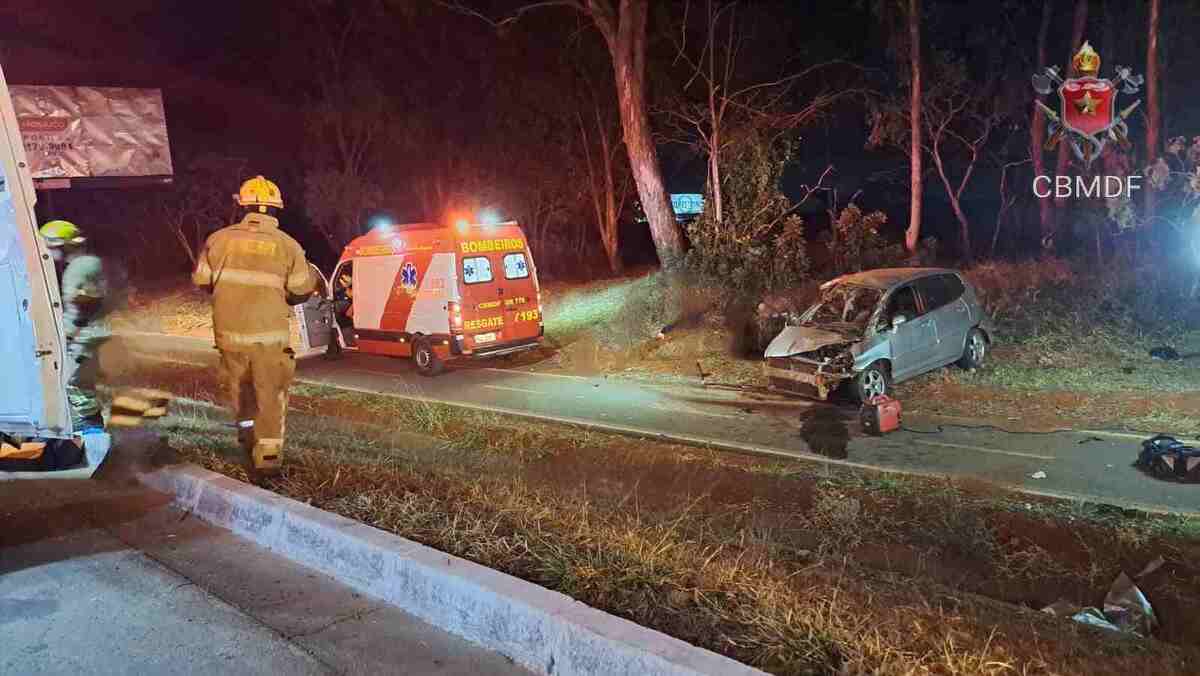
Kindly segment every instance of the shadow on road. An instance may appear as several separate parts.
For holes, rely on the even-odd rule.
[[[35,476],[20,479],[0,480],[0,520],[14,527],[0,529],[0,577],[23,569],[121,549],[127,546],[121,539],[88,537],[87,533],[93,531],[115,532],[121,528],[134,527],[150,515],[167,508],[171,502],[171,497],[139,486],[134,476],[137,472],[180,461],[157,434],[150,430],[133,430],[118,433],[112,452],[92,478],[59,478],[50,473],[43,479]]]

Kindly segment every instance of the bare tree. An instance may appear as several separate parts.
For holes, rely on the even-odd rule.
[[[681,269],[684,261],[684,241],[671,204],[663,184],[660,164],[649,118],[646,91],[646,55],[649,0],[547,0],[526,5],[504,20],[495,22],[460,3],[441,3],[454,10],[481,18],[498,27],[514,22],[529,11],[549,7],[564,7],[573,9],[590,19],[604,40],[612,62],[625,146],[642,209],[647,218],[657,253],[664,270],[671,273]]]
[[[1146,80],[1147,105],[1146,126],[1146,154],[1148,162],[1153,162],[1159,155],[1161,117],[1159,84],[1160,84],[1158,53],[1160,10],[1160,0],[1150,0],[1149,15],[1147,27]],[[1145,222],[1154,223],[1157,209],[1157,193],[1150,189],[1145,196]]]
[[[929,138],[929,153],[944,187],[961,230],[961,242],[963,257],[968,261],[973,258],[970,234],[970,225],[961,203],[962,195],[972,176],[981,152],[985,148],[990,136],[998,121],[998,116],[988,108],[988,102],[979,98],[975,93],[961,90],[957,92],[948,91],[943,95],[928,96],[925,106]],[[944,158],[949,150],[947,146],[956,143],[964,155],[964,166],[955,186],[952,181]]]
[[[350,51],[372,19],[371,8],[357,4],[346,8],[320,0],[308,0],[307,6],[313,31],[313,82],[316,92],[308,106],[308,128],[311,141],[307,148],[310,168],[305,174],[305,196],[314,225],[335,253],[361,232],[363,213],[382,202],[383,190],[372,178],[372,165],[385,141],[394,139],[399,125],[381,85],[360,62],[352,62]]]
[[[694,55],[689,47],[687,15],[675,43],[677,57],[687,63],[691,73],[683,88],[685,95],[689,90],[698,89],[700,96],[674,103],[666,111],[679,141],[698,147],[707,159],[707,190],[714,223],[721,228],[725,213],[722,175],[723,155],[752,126],[783,132],[803,126],[815,120],[841,99],[863,93],[861,88],[826,88],[813,94],[797,109],[788,109],[784,102],[796,86],[823,69],[844,63],[840,61],[830,61],[811,66],[800,71],[749,83],[738,81],[747,79],[740,72],[739,55],[748,36],[739,25],[737,13],[741,5],[737,0],[705,0],[703,18],[703,37]]]
[[[995,258],[1001,231],[1007,219],[1008,212],[1018,199],[1020,193],[1009,190],[1008,173],[1010,169],[1023,165],[1031,161],[1027,159],[1016,161],[1006,162],[1001,165],[1001,174],[998,192],[1000,203],[996,218],[996,222],[989,253],[990,258]],[[1040,152],[1040,145],[1034,145],[1035,152]]]
[[[1043,146],[1045,142],[1046,130],[1045,114],[1035,101],[1032,114],[1030,152],[1034,167],[1034,176],[1041,176],[1046,174],[1044,150]],[[1053,0],[1043,0],[1041,19],[1037,41],[1037,73],[1043,73],[1048,64],[1047,47],[1047,39],[1053,11]],[[1041,236],[1045,238],[1052,235],[1053,223],[1052,202],[1046,199],[1039,199],[1038,204]],[[992,248],[994,256],[995,241]],[[999,221],[997,227],[997,235],[999,230]]]
[[[224,156],[210,153],[200,155],[182,167],[168,191],[145,204],[146,212],[143,216],[148,223],[167,228],[193,267],[196,263],[197,252],[209,233],[232,222],[236,216],[237,208],[232,196],[238,177],[249,177],[248,163],[244,158]]]
[[[994,104],[996,80],[979,85],[969,80],[964,65],[944,57],[939,63],[930,85],[922,88],[920,123],[921,144],[917,147],[912,144],[911,110],[916,109],[906,97],[889,101],[881,101],[874,112],[870,143],[877,146],[886,144],[928,155],[942,183],[960,227],[962,252],[965,259],[972,259],[969,220],[962,206],[962,197],[983,152],[1005,113]]]
[[[922,134],[921,103],[923,96],[922,86],[920,16],[920,0],[909,0],[908,15],[908,24],[911,80],[910,85],[910,109],[909,113],[910,129],[910,220],[905,236],[905,246],[910,253],[915,252],[920,238],[922,213],[923,181],[922,152],[923,143]]]
[[[582,151],[586,161],[588,191],[594,208],[596,223],[612,274],[619,274],[624,270],[619,248],[619,234],[620,216],[623,211],[628,194],[628,184],[617,177],[617,155],[621,148],[615,137],[614,126],[606,114],[599,100],[593,96],[591,102],[594,121],[588,121],[581,110],[576,110]],[[587,130],[594,123],[595,143]]]

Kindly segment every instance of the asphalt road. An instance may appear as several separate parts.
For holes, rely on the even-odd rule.
[[[613,377],[586,377],[505,367],[503,362],[479,363],[449,370],[435,379],[418,376],[407,360],[349,353],[343,360],[327,361],[319,358],[302,361],[297,376],[300,381],[409,398],[468,406],[518,416],[529,416],[756,453],[924,475],[973,477],[1035,493],[1085,499],[1153,510],[1200,514],[1200,486],[1175,484],[1151,478],[1131,467],[1140,445],[1139,436],[1087,431],[1024,434],[908,420],[904,429],[881,438],[864,436],[858,426],[856,408],[697,384],[661,386]],[[207,340],[142,334],[115,339],[113,347],[137,359],[164,359],[207,365],[215,364],[216,352]]]
[[[141,445],[129,439],[134,432],[121,437],[122,453],[110,457],[94,480],[35,479],[8,482],[0,473],[0,673],[5,674],[454,674],[527,674],[504,658],[430,626],[396,608],[365,597],[329,577],[296,564],[172,507],[167,496],[140,486],[126,471]]]

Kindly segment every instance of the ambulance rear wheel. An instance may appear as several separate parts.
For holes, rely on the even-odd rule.
[[[427,339],[421,338],[414,341],[412,355],[413,361],[421,375],[428,376],[434,376],[440,374],[444,369],[444,363],[437,355],[434,351],[431,343]]]

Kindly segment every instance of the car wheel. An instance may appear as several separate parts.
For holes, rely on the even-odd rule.
[[[963,369],[970,370],[982,368],[985,362],[988,348],[988,344],[986,336],[978,329],[972,329],[967,337],[963,353],[957,364]]]
[[[856,376],[854,383],[855,394],[859,401],[864,403],[877,396],[890,396],[892,385],[890,372],[885,364],[877,362],[870,365]]]
[[[444,363],[437,355],[434,351],[431,343],[426,338],[421,338],[414,341],[412,356],[419,373],[424,376],[434,376],[440,374],[444,369]]]

